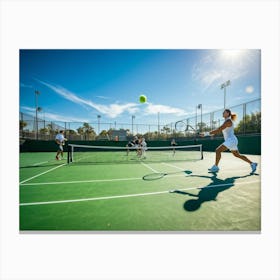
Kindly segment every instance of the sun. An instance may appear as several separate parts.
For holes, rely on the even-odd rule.
[[[235,49],[229,49],[225,50],[222,50],[221,53],[221,58],[226,61],[233,62],[234,62],[241,59],[245,54],[246,51],[245,50]]]

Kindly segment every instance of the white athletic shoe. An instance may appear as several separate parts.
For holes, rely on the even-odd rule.
[[[214,165],[209,169],[207,170],[210,172],[218,172],[219,171],[219,167],[215,165]]]
[[[251,163],[252,173],[254,173],[256,171],[257,167],[258,164],[256,163]]]

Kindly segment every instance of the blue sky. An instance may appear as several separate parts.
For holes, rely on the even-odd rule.
[[[131,116],[135,114],[135,123],[144,123],[157,124],[157,115],[160,114],[160,124],[169,123],[195,115],[196,104],[203,104],[203,112],[210,112],[223,108],[224,96],[220,86],[224,81],[231,80],[231,84],[227,89],[227,107],[255,99],[260,97],[260,90],[261,72],[260,63],[261,55],[260,50],[20,50],[20,111],[33,115],[35,110],[35,102],[34,91],[39,89],[40,93],[38,99],[39,105],[43,110],[40,117],[50,121],[97,122],[97,115],[101,115],[101,122],[131,122]],[[145,94],[148,98],[148,104],[139,104],[138,99],[140,94]]]

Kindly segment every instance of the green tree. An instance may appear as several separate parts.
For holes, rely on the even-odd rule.
[[[103,137],[107,136],[107,131],[106,130],[102,130],[99,135],[101,136],[105,136]]]
[[[55,128],[53,123],[52,122],[48,124],[47,124],[46,128],[47,128],[50,135],[52,135],[56,133],[57,131]]]
[[[66,131],[65,129],[65,133],[68,135],[77,135],[77,132],[76,131],[71,129],[67,129]]]
[[[153,131],[155,132],[146,132],[143,136],[147,141],[147,139],[150,140],[157,140],[158,138],[158,131]]]
[[[85,140],[94,140],[96,138],[96,134],[93,128],[90,124],[85,122],[84,124],[83,122],[83,126],[78,128],[77,131],[80,135],[84,135]]]
[[[110,128],[107,132],[108,137],[109,135],[109,139],[112,139],[112,134],[114,129],[112,128]]]
[[[197,123],[197,128],[198,126],[199,131],[204,131],[207,126],[206,123],[202,122],[198,122],[200,123]]]
[[[240,121],[235,129],[235,133],[260,133],[261,131],[261,112],[255,112],[257,113],[253,113],[250,115],[246,115],[245,118]]]
[[[26,122],[22,120],[20,120],[19,125],[20,126],[20,130],[21,130],[25,129],[23,128],[27,126],[27,122]]]
[[[24,135],[24,130],[23,132],[24,127],[28,126],[27,125],[27,122],[20,120],[19,124],[20,130],[21,134],[20,132],[21,135],[19,136],[23,137]]]
[[[162,133],[166,134],[170,134],[171,133],[171,129],[167,126],[164,126],[161,130]]]
[[[40,134],[48,134],[49,131],[48,128],[42,128],[39,130]]]

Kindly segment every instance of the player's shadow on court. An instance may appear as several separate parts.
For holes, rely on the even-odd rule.
[[[195,194],[184,191],[176,190],[172,192],[175,193],[179,193],[177,194],[187,195],[192,197],[196,197],[198,199],[190,199],[185,202],[183,206],[185,210],[190,212],[195,211],[199,209],[203,203],[210,201],[217,201],[217,198],[218,194],[229,189],[234,186],[236,179],[239,179],[255,175],[259,175],[255,173],[251,173],[247,175],[231,177],[226,179],[221,179],[217,178],[217,173],[213,173],[213,175],[211,176],[193,175],[190,176],[195,177],[208,178],[212,180],[212,182],[206,186],[198,189],[200,189],[199,193]]]

